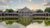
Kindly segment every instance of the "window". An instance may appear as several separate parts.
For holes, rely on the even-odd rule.
[[[11,14],[14,16],[18,16],[18,14]]]
[[[4,13],[2,13],[2,16],[4,16]]]
[[[12,16],[12,14],[7,14],[10,16]]]
[[[5,16],[8,16],[8,14],[5,14]]]
[[[47,15],[50,16],[50,13]]]
[[[46,13],[45,16],[48,16],[48,13]]]
[[[33,16],[45,16],[45,14],[33,14]]]
[[[0,15],[1,17],[1,13]]]

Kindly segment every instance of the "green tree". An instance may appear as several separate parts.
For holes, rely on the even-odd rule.
[[[50,8],[49,7],[45,9],[44,12],[50,12]]]
[[[1,9],[0,12],[3,12]]]
[[[44,11],[40,9],[36,11],[38,13],[42,13]]]
[[[14,12],[14,10],[12,9],[6,9],[5,12]]]

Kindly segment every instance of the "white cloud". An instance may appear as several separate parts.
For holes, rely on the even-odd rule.
[[[30,2],[33,0],[26,0]]]
[[[13,1],[11,0],[0,0],[0,5],[5,5],[3,6],[7,5],[11,5],[9,4]]]
[[[0,0],[0,9],[5,9],[10,7],[7,6],[10,6],[12,2],[12,0]]]
[[[49,0],[44,0],[45,4],[44,2],[44,6],[49,7],[50,7],[50,2],[47,1]]]
[[[28,0],[31,2],[33,0]]]
[[[33,9],[37,9],[42,7],[42,5],[38,4],[36,4],[32,3],[32,0],[25,0],[24,5],[26,5],[28,8]],[[3,9],[4,8],[12,8],[10,6],[14,4],[10,4],[15,0],[0,0],[0,6],[1,6],[2,5],[2,7],[1,7],[0,8],[2,9],[3,6]],[[20,6],[17,7],[16,5],[15,8],[17,8],[21,6],[20,4]],[[12,7],[14,8],[13,5]],[[16,0],[16,1],[17,1],[18,0]],[[23,6],[23,5],[22,4],[22,6]]]
[[[28,4],[29,8],[30,8],[34,10],[39,9],[40,9],[44,10],[46,7],[45,8],[44,3],[39,4],[33,3],[31,2],[29,6]]]

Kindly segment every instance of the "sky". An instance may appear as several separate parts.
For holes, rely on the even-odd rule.
[[[0,10],[8,9],[12,9],[11,8],[15,10],[20,9],[26,7],[33,10],[40,9],[44,10],[46,7],[50,6],[50,0],[0,0]]]

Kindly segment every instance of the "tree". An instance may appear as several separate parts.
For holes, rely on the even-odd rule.
[[[0,12],[3,12],[1,9]]]
[[[44,10],[40,10],[40,9],[35,12],[40,13],[44,12],[42,11]]]
[[[12,9],[6,9],[5,12],[14,12],[14,10]]]
[[[19,12],[17,11],[16,11],[17,13]]]
[[[49,7],[45,9],[44,12],[50,12],[50,8]]]

